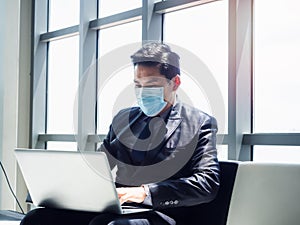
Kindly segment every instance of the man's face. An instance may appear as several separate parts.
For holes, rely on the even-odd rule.
[[[174,89],[174,83],[172,80],[168,80],[164,75],[160,74],[159,67],[157,66],[151,67],[139,65],[138,64],[135,68],[134,79],[135,87],[139,88],[140,87],[164,87],[164,99],[167,103],[171,104],[175,103],[173,101],[172,93],[174,93],[176,89],[175,87]]]

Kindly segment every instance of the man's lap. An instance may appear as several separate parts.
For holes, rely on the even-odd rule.
[[[102,213],[88,212],[67,210],[46,208],[40,208],[29,211],[23,220],[22,219],[21,225],[108,225],[106,224],[115,225],[150,225],[155,224],[167,225],[169,224],[158,215],[155,211],[151,211],[119,215],[110,213]],[[109,222],[116,221],[113,223]]]

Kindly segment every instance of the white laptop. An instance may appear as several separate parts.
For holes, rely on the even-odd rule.
[[[66,209],[86,211],[96,212],[129,213],[146,210],[141,208],[133,209],[123,209],[120,205],[113,178],[106,155],[102,152],[59,151],[53,150],[19,149],[15,149],[15,155],[34,205],[40,207],[46,207]]]

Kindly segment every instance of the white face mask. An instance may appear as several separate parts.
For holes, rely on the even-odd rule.
[[[152,117],[157,115],[164,109],[167,104],[168,103],[164,101],[164,87],[143,87],[139,88],[135,88],[135,92],[138,104],[141,109],[147,116]]]

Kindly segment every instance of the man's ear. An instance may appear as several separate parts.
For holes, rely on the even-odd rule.
[[[173,90],[176,91],[180,85],[181,83],[180,77],[181,76],[177,75],[176,76],[172,78],[172,80],[174,84]]]

